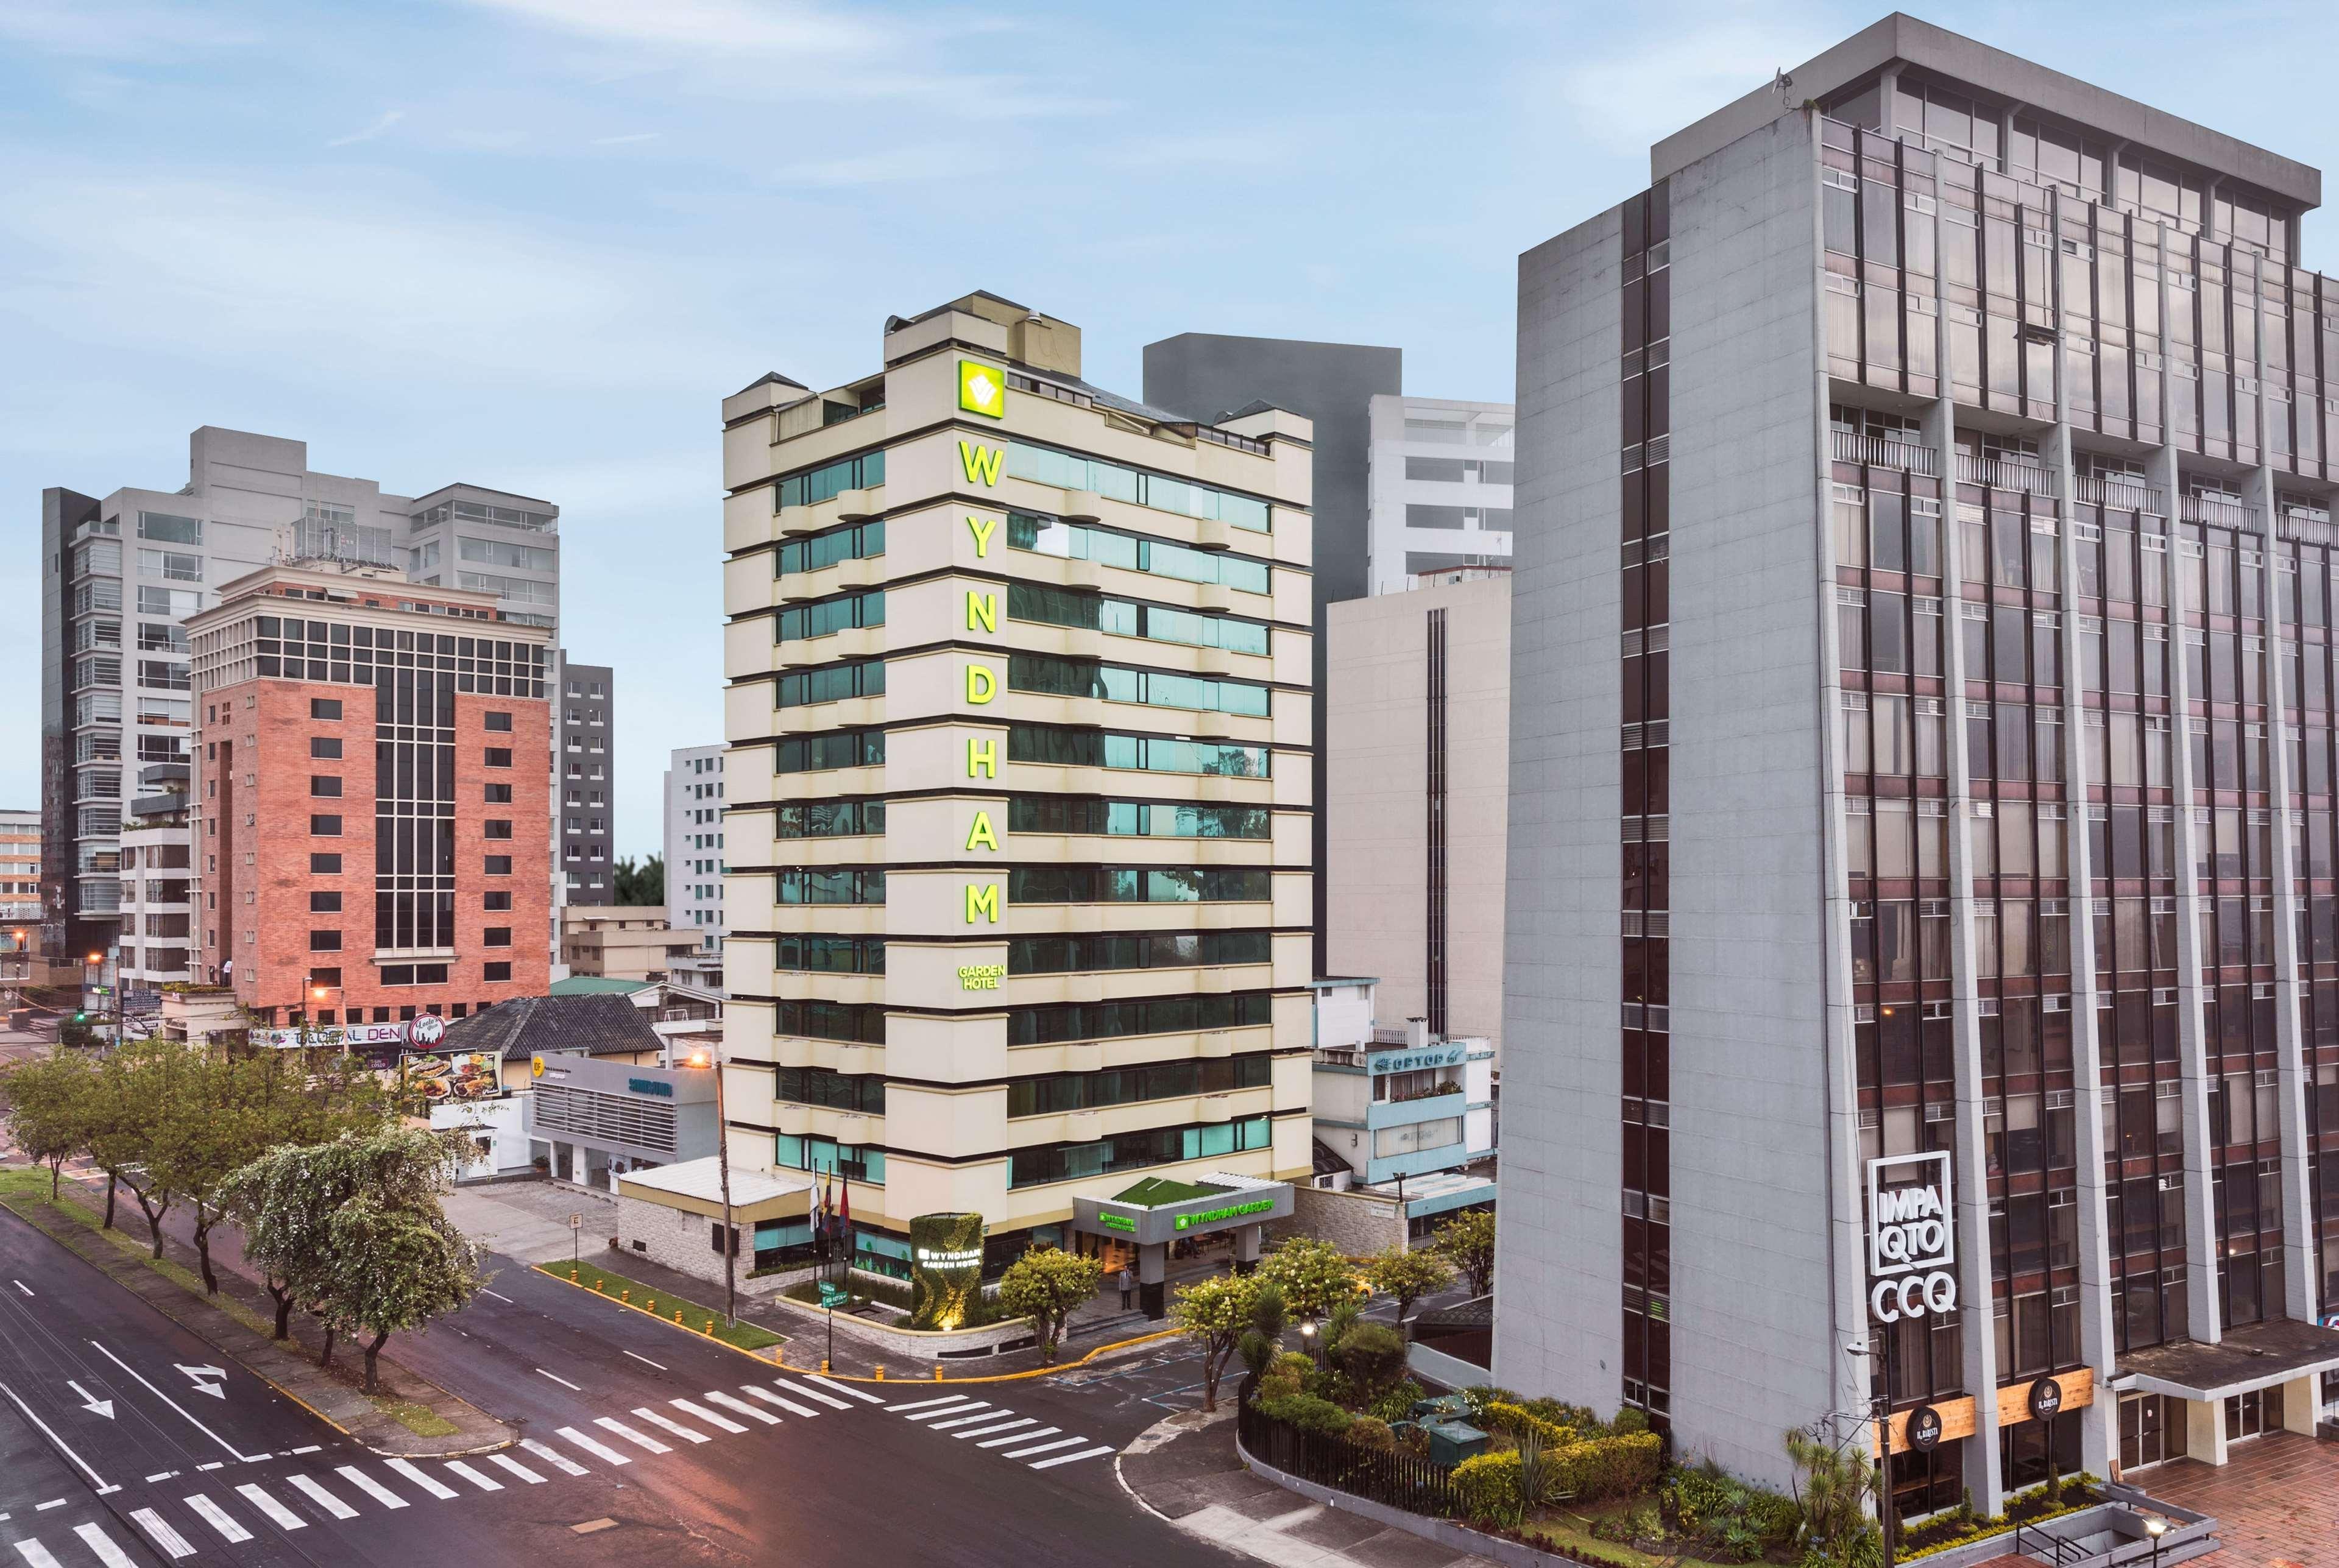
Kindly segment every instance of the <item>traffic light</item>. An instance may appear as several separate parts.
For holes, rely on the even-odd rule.
[[[82,1023],[87,1021],[87,1012],[77,1011],[74,1016],[74,1022]]]

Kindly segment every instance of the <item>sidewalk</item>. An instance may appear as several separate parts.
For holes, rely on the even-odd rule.
[[[1190,1411],[1164,1419],[1132,1442],[1117,1462],[1121,1483],[1144,1506],[1189,1534],[1283,1568],[1496,1568],[1489,1558],[1459,1553],[1419,1536],[1301,1497],[1248,1472],[1237,1451],[1233,1404],[1228,1399],[1213,1415]]]
[[[362,1346],[346,1340],[336,1348],[337,1370],[320,1367],[300,1336],[315,1329],[295,1314],[293,1341],[272,1339],[273,1306],[258,1285],[241,1270],[241,1257],[223,1227],[213,1234],[212,1257],[222,1289],[216,1298],[202,1294],[192,1244],[166,1218],[164,1264],[178,1278],[154,1267],[148,1255],[144,1219],[125,1194],[118,1207],[115,1232],[111,1237],[99,1228],[104,1202],[102,1182],[94,1197],[77,1178],[69,1175],[63,1188],[64,1214],[47,1203],[44,1189],[35,1201],[11,1200],[7,1208],[102,1272],[367,1448],[388,1457],[451,1457],[507,1447],[518,1440],[516,1430],[409,1371],[394,1359],[395,1336],[379,1360],[380,1394],[369,1397],[356,1386],[362,1368]]]

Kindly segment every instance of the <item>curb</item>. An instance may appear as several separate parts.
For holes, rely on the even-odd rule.
[[[890,1378],[834,1373],[822,1374],[837,1381],[885,1384],[889,1386],[925,1386],[934,1383],[953,1384],[975,1384],[1023,1380],[1058,1374],[1087,1364],[1107,1354],[1182,1335],[1182,1329],[1167,1329],[1096,1347],[1077,1360],[1015,1372],[962,1377]]]
[[[698,1343],[711,1345],[757,1361],[762,1365],[787,1370],[775,1356],[767,1357],[759,1351],[747,1350],[709,1334],[699,1333],[649,1311],[644,1307],[623,1301],[557,1272],[549,1265],[529,1264],[523,1266],[529,1271],[580,1291],[619,1309],[637,1313],[664,1326],[680,1332]]]

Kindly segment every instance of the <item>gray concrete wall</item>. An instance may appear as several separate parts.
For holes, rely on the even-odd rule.
[[[1370,436],[1369,400],[1375,394],[1402,391],[1401,349],[1189,332],[1145,346],[1142,400],[1193,419],[1209,420],[1256,399],[1306,417],[1314,422],[1312,685],[1318,694],[1326,688],[1326,606],[1367,595],[1367,452]],[[1327,974],[1325,880],[1314,879],[1315,974]],[[1321,701],[1315,705],[1314,801],[1327,800]],[[1313,864],[1321,868],[1326,859],[1326,814],[1319,810],[1312,823]]]
[[[1361,1257],[1405,1244],[1406,1228],[1397,1216],[1396,1200],[1364,1192],[1334,1190],[1294,1184],[1294,1211],[1288,1218],[1269,1223],[1266,1228],[1270,1240],[1279,1241],[1292,1236],[1305,1236],[1330,1242],[1350,1257]]]
[[[1825,734],[1821,606],[1827,601],[1817,447],[1821,404],[1813,126],[1800,115],[1772,123],[1683,170],[1672,180],[1671,860],[1673,1414],[1680,1445],[1776,1485],[1788,1477],[1780,1434],[1836,1409],[1841,1356],[1829,1254],[1833,1177],[1846,1159],[1831,1160],[1828,986],[1831,979],[1822,913]]]
[[[1516,458],[1504,1021],[1505,1073],[1497,1236],[1495,1381],[1531,1395],[1552,1395],[1614,1412],[1622,1395],[1620,1169],[1619,528],[1621,212],[1612,209],[1520,257]]]

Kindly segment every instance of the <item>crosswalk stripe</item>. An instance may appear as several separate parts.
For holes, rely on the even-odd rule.
[[[1109,1445],[1102,1445],[1084,1450],[1038,1461],[1027,1466],[1036,1471],[1114,1453],[1114,1448]]]
[[[558,1434],[597,1457],[616,1465],[630,1464],[630,1457],[608,1447],[574,1427],[565,1426],[558,1429]]]
[[[74,1532],[98,1557],[105,1568],[135,1568],[132,1561],[96,1523],[87,1523],[77,1526]]]
[[[725,1392],[710,1391],[705,1396],[709,1402],[743,1414],[763,1425],[780,1425],[780,1419]]]
[[[523,1438],[520,1445],[524,1449],[570,1475],[581,1476],[589,1474],[587,1470],[564,1455],[538,1440],[531,1438]]]
[[[947,1416],[968,1415],[985,1411],[994,1411],[998,1408],[985,1402],[969,1400],[948,1407],[908,1414],[905,1418],[914,1422],[923,1423]]]
[[[545,1478],[535,1472],[501,1453],[488,1455],[489,1460],[530,1484],[543,1484]]]
[[[854,1400],[874,1404],[883,1404],[882,1396],[815,1375],[806,1374],[797,1386],[804,1393],[840,1409],[847,1409],[852,1406],[815,1391],[810,1385],[817,1385],[819,1388],[846,1395]]]
[[[706,1435],[679,1423],[649,1407],[636,1407],[632,1414],[692,1444],[704,1444],[709,1440]]]
[[[746,1386],[744,1391],[752,1397],[778,1405],[799,1416],[811,1417],[818,1415],[821,1412],[812,1407],[798,1405],[769,1390],[755,1386]]]
[[[237,1487],[238,1493],[281,1529],[289,1531],[306,1527],[308,1523],[255,1484],[243,1484]]]
[[[735,1434],[745,1432],[745,1427],[689,1399],[676,1398],[667,1402],[673,1406],[723,1431]]]
[[[1036,1425],[1036,1418],[1018,1418],[995,1424],[977,1425],[957,1433],[953,1435],[962,1440],[974,1438]]]
[[[174,1560],[194,1554],[195,1548],[181,1535],[152,1508],[135,1510],[130,1516],[148,1535],[163,1552]]]
[[[1012,1413],[997,1407],[986,1407],[981,1414],[955,1414],[949,1419],[935,1422],[931,1425],[930,1430],[939,1431],[974,1423],[989,1422]]]
[[[629,1441],[653,1454],[661,1455],[672,1452],[671,1446],[638,1432],[612,1418],[600,1417],[596,1419],[595,1424]]]
[[[1071,1446],[1082,1443],[1084,1439],[1075,1436],[1029,1447],[1012,1449],[1003,1456],[1012,1459],[1019,1459]]]
[[[888,1410],[895,1413],[917,1410],[937,1405],[955,1404],[964,1401],[963,1395],[950,1395],[931,1398],[888,1406]]]
[[[357,1512],[310,1476],[302,1474],[292,1474],[288,1476],[289,1483],[337,1519],[353,1518]]]
[[[1017,1433],[1009,1436],[994,1438],[978,1444],[978,1447],[988,1449],[1028,1443],[1039,1438],[1052,1435],[1061,1429],[1047,1425],[1036,1431]]]
[[[503,1484],[487,1475],[464,1461],[456,1460],[446,1463],[446,1469],[480,1490],[489,1492],[503,1490]]]
[[[17,1553],[33,1568],[62,1568],[56,1558],[36,1539],[24,1539],[14,1543]]]
[[[344,1465],[337,1467],[337,1474],[365,1494],[389,1509],[402,1509],[409,1505],[407,1500],[376,1482],[354,1466]]]
[[[385,1461],[386,1467],[421,1488],[435,1497],[443,1500],[455,1497],[458,1494],[404,1458],[392,1458]]]
[[[185,1498],[186,1504],[226,1541],[232,1543],[252,1540],[252,1533],[245,1529],[206,1494],[197,1494]]]

